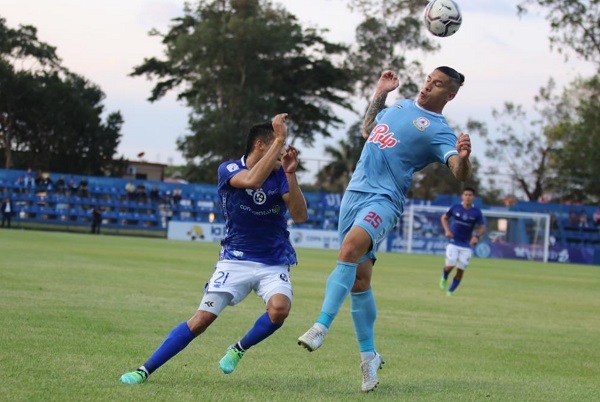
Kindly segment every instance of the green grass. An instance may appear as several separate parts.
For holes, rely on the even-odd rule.
[[[0,401],[352,401],[356,400],[467,401],[591,401],[600,399],[600,267],[474,259],[455,297],[449,298],[437,288],[442,262],[441,257],[381,253],[373,279],[379,312],[376,330],[377,348],[386,360],[377,391],[364,396],[360,391],[359,359],[347,302],[335,322],[322,349],[311,354],[296,345],[296,338],[312,324],[320,307],[325,283],[336,257],[336,251],[299,249],[300,265],[293,270],[295,297],[291,315],[284,326],[273,336],[247,353],[235,373],[225,376],[217,366],[227,346],[242,337],[265,307],[255,294],[237,306],[227,309],[209,330],[139,387],[119,384],[118,376],[144,362],[174,326],[190,317],[196,309],[204,285],[212,271],[218,252],[218,244],[179,242],[157,239],[0,229]]]

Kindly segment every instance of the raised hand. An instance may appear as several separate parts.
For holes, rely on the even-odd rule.
[[[286,149],[281,161],[283,169],[286,173],[295,173],[297,169],[299,162],[298,156],[298,152],[296,148],[290,145]]]
[[[385,70],[381,75],[377,84],[377,90],[387,93],[391,92],[399,86],[399,79],[396,73],[390,70]]]
[[[461,133],[457,140],[456,147],[457,150],[461,159],[465,159],[468,158],[471,152],[471,143],[469,135],[464,133]]]
[[[286,119],[288,115],[287,113],[282,113],[275,116],[272,121],[272,125],[274,130],[275,138],[282,140],[282,145],[285,141],[287,136],[287,130]]]

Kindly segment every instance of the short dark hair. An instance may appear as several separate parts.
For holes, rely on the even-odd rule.
[[[273,137],[274,131],[272,124],[269,122],[255,125],[251,128],[247,136],[246,148],[245,155],[247,156],[253,151],[255,144],[257,140],[261,140],[266,143],[269,143]]]
[[[470,187],[464,187],[461,193],[461,194],[467,191],[469,191],[475,196],[477,194],[474,188]]]
[[[447,66],[441,66],[435,69],[439,71],[440,71],[450,77],[452,81],[455,85],[457,91],[464,83],[465,79],[464,75],[452,68]]]

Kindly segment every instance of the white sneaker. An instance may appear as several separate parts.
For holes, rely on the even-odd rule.
[[[307,332],[298,338],[298,345],[302,346],[311,352],[319,348],[323,343],[328,330],[319,328],[324,326],[313,325]]]
[[[378,380],[377,371],[382,368],[384,361],[380,354],[376,353],[372,360],[365,361],[361,362],[360,367],[363,377],[362,387],[362,391],[367,392],[374,390],[377,386],[379,382]]]

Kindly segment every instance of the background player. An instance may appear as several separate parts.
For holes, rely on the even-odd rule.
[[[441,223],[445,232],[445,236],[449,239],[449,243],[446,248],[446,259],[439,285],[442,290],[446,290],[447,280],[450,273],[455,266],[457,270],[450,287],[447,292],[447,296],[452,296],[454,292],[459,285],[473,252],[472,247],[476,246],[485,232],[485,223],[481,210],[473,205],[475,197],[475,190],[466,186],[463,191],[461,197],[462,202],[452,206],[441,218]]]
[[[298,338],[298,343],[312,352],[321,346],[329,328],[347,296],[351,292],[351,312],[361,355],[362,391],[369,392],[378,385],[377,371],[383,363],[383,358],[376,352],[374,338],[374,325],[377,313],[374,296],[370,285],[377,243],[394,228],[402,213],[407,191],[410,187],[413,173],[434,162],[446,163],[457,179],[464,181],[470,177],[471,165],[469,157],[472,148],[468,134],[461,134],[458,139],[447,123],[442,113],[444,106],[455,97],[464,80],[464,76],[450,67],[443,66],[437,68],[427,76],[416,100],[402,100],[385,109],[385,102],[388,94],[399,86],[398,76],[393,71],[384,71],[378,81],[375,92],[364,119],[362,134],[366,141],[356,168],[342,200],[338,228],[341,245],[336,266],[327,280],[321,312],[313,326],[304,334]]]
[[[266,302],[266,311],[240,341],[230,347],[218,364],[225,375],[233,372],[243,355],[249,348],[265,339],[281,327],[291,308],[292,290],[289,267],[297,264],[296,254],[290,242],[285,215],[288,209],[294,222],[304,222],[307,218],[307,208],[305,199],[299,187],[295,173],[298,166],[297,150],[291,146],[284,150],[287,131],[285,123],[286,114],[279,114],[269,123],[252,127],[247,138],[246,153],[241,159],[221,164],[218,171],[219,180],[218,189],[226,222],[226,235],[221,244],[220,257],[213,274],[206,286],[204,295],[196,313],[186,322],[181,323],[173,329],[164,341],[146,362],[136,370],[122,375],[120,381],[126,384],[138,384],[144,382],[148,376],[182,350],[213,323],[224,308],[242,301],[252,290]]]

